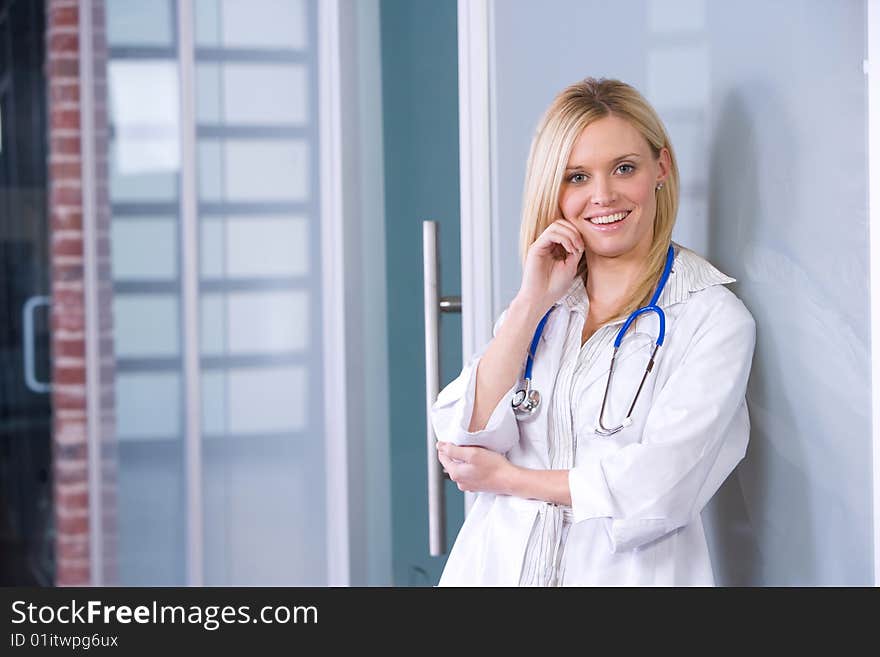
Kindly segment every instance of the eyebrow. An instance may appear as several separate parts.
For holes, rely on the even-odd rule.
[[[637,153],[627,153],[629,154],[622,155],[610,161],[613,163],[616,163],[622,160],[627,159],[636,159],[641,157],[641,155]],[[585,168],[579,165],[574,165],[576,166],[566,167],[566,171],[572,171],[578,169]]]

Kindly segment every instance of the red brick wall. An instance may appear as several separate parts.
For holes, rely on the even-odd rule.
[[[46,0],[47,32],[46,36],[49,128],[49,190],[52,298],[51,322],[52,332],[53,473],[56,538],[56,585],[88,585],[95,580],[90,572],[88,460],[87,444],[85,312],[82,153],[80,125],[79,0]],[[98,288],[102,381],[100,420],[102,479],[101,486],[104,511],[103,533],[109,537],[104,550],[105,563],[104,584],[115,582],[115,471],[112,411],[113,364],[111,303],[112,289],[109,282],[109,206],[107,190],[106,135],[106,42],[103,36],[103,3],[94,1],[95,87],[102,95],[95,100],[97,173],[96,194],[97,250],[100,279],[108,281]]]

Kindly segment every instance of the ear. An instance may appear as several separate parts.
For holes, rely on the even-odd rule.
[[[655,184],[666,181],[671,171],[671,156],[667,148],[663,147],[660,152],[657,162],[658,162],[658,175],[655,181]]]

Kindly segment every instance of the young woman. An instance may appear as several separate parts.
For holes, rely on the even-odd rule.
[[[533,140],[527,170],[521,233],[523,276],[519,292],[495,324],[494,338],[440,394],[431,411],[440,461],[460,489],[479,493],[450,554],[439,585],[675,585],[714,585],[714,580],[700,512],[745,454],[750,428],[745,394],[755,343],[755,322],[746,307],[724,284],[735,282],[694,252],[671,241],[678,203],[678,173],[673,149],[659,116],[635,89],[621,81],[589,78],[562,91],[545,114]]]

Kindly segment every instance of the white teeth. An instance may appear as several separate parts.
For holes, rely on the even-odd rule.
[[[599,217],[595,217],[588,220],[592,223],[599,224],[606,224],[615,222],[621,220],[627,216],[628,212],[620,212],[615,214]]]

